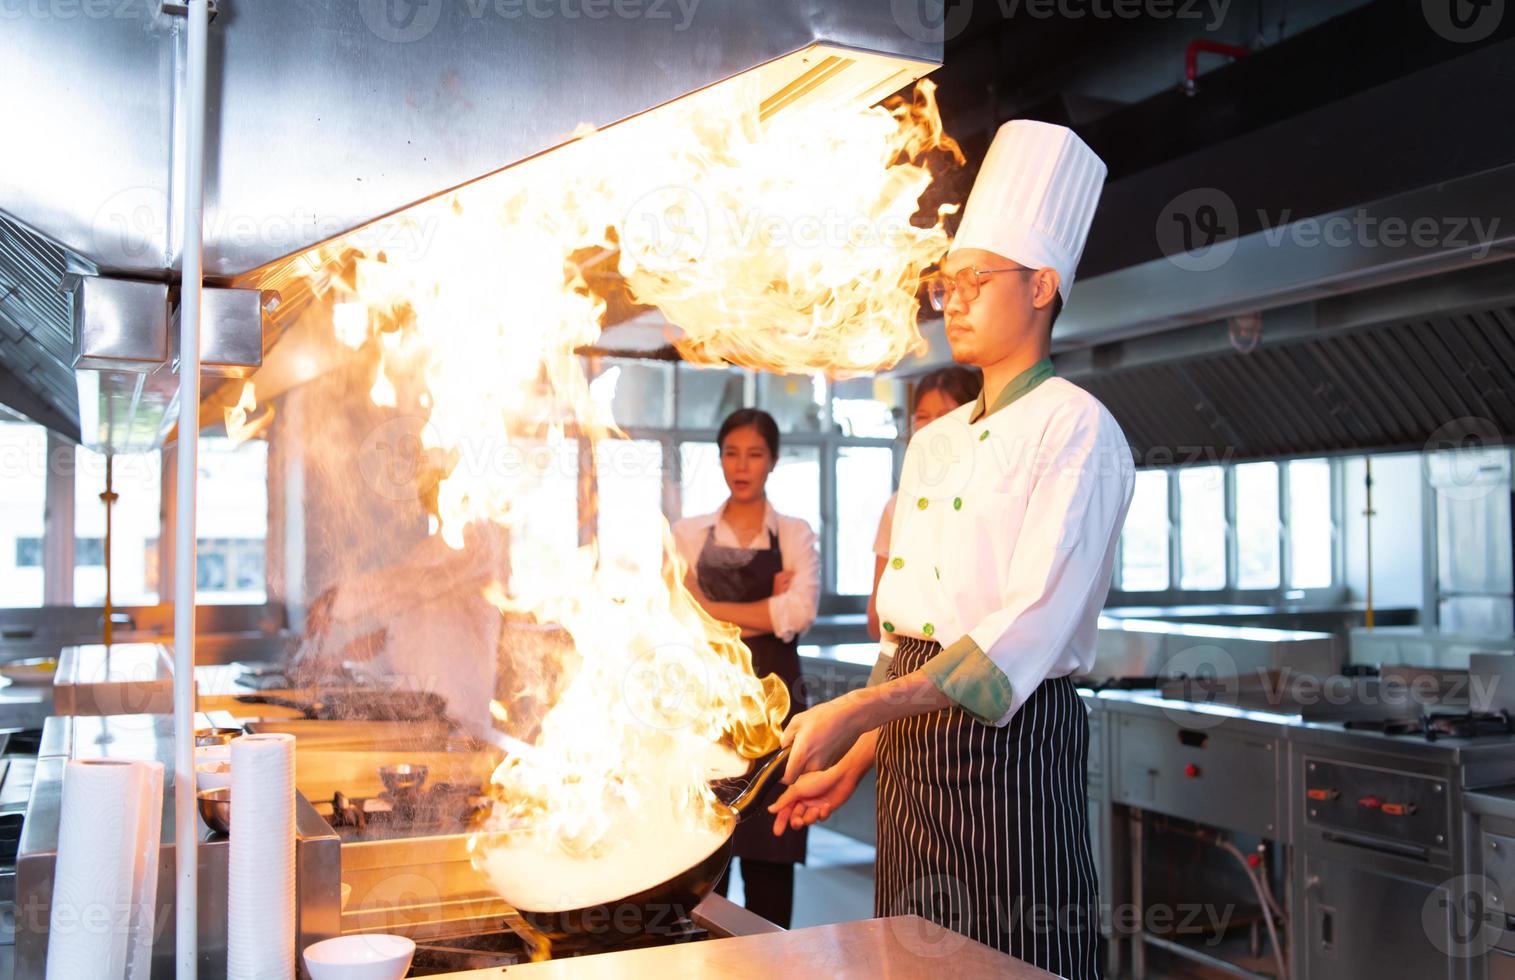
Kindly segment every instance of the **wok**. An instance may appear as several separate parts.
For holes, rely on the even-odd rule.
[[[624,898],[566,911],[544,912],[515,908],[522,918],[534,929],[551,939],[571,937],[614,944],[635,936],[678,931],[696,906],[713,890],[730,861],[734,845],[734,831],[705,858],[659,884]],[[731,795],[741,780],[722,780],[711,785],[718,798],[734,812],[737,822],[744,818],[771,781],[782,772],[791,750],[785,747],[761,764],[746,785]]]

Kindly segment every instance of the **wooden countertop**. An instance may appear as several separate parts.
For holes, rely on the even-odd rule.
[[[1053,975],[912,915],[865,920],[758,935],[726,938],[507,967],[444,974],[456,980],[616,980],[663,980],[690,976],[721,978],[823,976],[829,978],[856,978],[902,980],[1038,980]]]

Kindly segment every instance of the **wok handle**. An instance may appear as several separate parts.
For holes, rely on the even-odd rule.
[[[738,819],[742,818],[771,781],[782,772],[790,755],[791,747],[786,746],[779,751],[760,768],[745,789],[729,804],[738,815]]]

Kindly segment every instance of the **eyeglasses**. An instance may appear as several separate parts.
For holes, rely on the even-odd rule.
[[[1017,266],[982,270],[971,267],[965,268],[951,278],[939,273],[926,281],[929,300],[934,311],[943,312],[952,299],[954,294],[959,294],[964,302],[972,302],[980,294],[980,278],[988,275],[1013,272],[1032,272],[1036,270],[1026,267]]]

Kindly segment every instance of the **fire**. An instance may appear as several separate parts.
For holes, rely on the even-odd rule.
[[[227,435],[234,445],[238,445],[260,434],[272,421],[275,413],[272,406],[266,406],[263,415],[249,421],[249,417],[257,408],[255,388],[253,381],[246,381],[243,386],[238,401],[234,406],[224,409],[224,418]]]
[[[789,694],[777,677],[757,678],[737,628],[711,619],[684,588],[685,569],[661,515],[662,547],[641,555],[603,555],[594,542],[568,548],[548,515],[572,504],[579,466],[602,440],[621,438],[602,381],[591,387],[579,350],[598,341],[607,307],[585,270],[617,268],[633,300],[662,310],[684,357],[702,363],[728,362],[783,372],[860,373],[888,367],[923,344],[916,325],[919,278],[948,246],[940,213],[929,228],[910,224],[931,176],[920,159],[928,149],[957,149],[942,133],[929,82],[912,99],[887,108],[790,112],[765,121],[751,89],[732,83],[599,132],[389,220],[437,225],[420,255],[352,246],[344,269],[312,284],[332,301],[333,331],[344,346],[372,351],[377,364],[370,398],[425,417],[421,443],[444,476],[435,490],[435,527],[449,545],[462,549],[469,524],[492,521],[510,533],[509,565],[484,595],[510,620],[559,625],[573,640],[554,699],[533,731],[512,731],[518,712],[497,701],[491,710],[506,756],[494,775],[496,806],[473,844],[476,864],[506,899],[521,908],[548,911],[605,901],[643,889],[711,852],[730,832],[730,813],[715,801],[707,780],[745,771],[749,760],[775,749]]]

